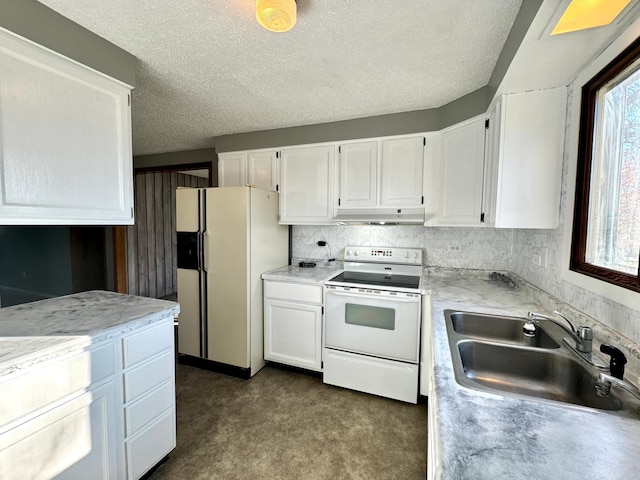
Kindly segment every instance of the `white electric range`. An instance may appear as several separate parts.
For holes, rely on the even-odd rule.
[[[403,248],[347,246],[345,250],[344,272],[328,280],[324,285],[325,307],[323,358],[323,379],[325,383],[392,398],[417,404],[419,365],[419,349],[421,322],[422,280],[423,257],[421,249]]]

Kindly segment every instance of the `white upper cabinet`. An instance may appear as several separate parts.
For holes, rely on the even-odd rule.
[[[424,218],[423,195],[423,173],[425,154],[425,135],[413,135],[348,142],[338,144],[338,167],[336,213],[334,220],[338,222],[362,221],[404,223],[422,223]]]
[[[133,224],[133,176],[130,109],[130,87],[73,61],[4,30],[0,29],[0,224]]]
[[[261,189],[276,191],[277,187],[276,181],[277,177],[277,150],[271,149],[266,150],[254,150],[238,152],[222,153],[218,154],[218,182],[220,187],[241,186],[249,184]]]
[[[495,123],[490,126],[492,138],[489,157],[492,170],[488,174],[495,182],[495,226],[502,228],[524,228],[555,229],[558,225],[566,115],[567,93],[565,87],[504,95],[495,104]]]
[[[277,191],[277,150],[256,150],[247,152],[248,174],[248,183],[258,188],[268,190]]]
[[[218,154],[218,183],[219,187],[226,187],[243,186],[247,183],[246,172],[246,152],[235,152],[231,153],[224,153]]]
[[[338,185],[339,191],[339,207],[360,207],[375,206],[377,201],[377,181],[378,147],[378,141],[368,141],[364,142],[348,143],[339,145],[339,159],[338,163],[339,175],[339,181]]]
[[[426,208],[427,212],[425,225],[476,226],[481,225],[483,209],[483,191],[485,148],[486,116],[480,116],[445,129],[438,133],[433,141],[439,143],[437,157],[429,164],[433,166],[434,185],[430,188],[438,193],[433,202],[428,195]]]
[[[498,228],[521,228],[552,229],[558,227],[566,112],[566,87],[506,95],[499,97],[488,114],[453,126],[435,134],[426,164],[438,181],[425,177],[427,195],[425,226],[494,226]]]
[[[420,207],[423,203],[423,174],[425,143],[425,136],[415,136],[384,139],[380,141],[380,165],[379,182],[380,186],[379,205],[387,207]]]
[[[314,145],[281,149],[280,157],[280,224],[332,224],[333,212],[333,181],[335,165],[335,148],[333,144],[327,145]]]

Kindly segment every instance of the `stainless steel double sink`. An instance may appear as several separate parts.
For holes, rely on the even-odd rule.
[[[465,387],[494,393],[498,392],[536,400],[556,402],[606,411],[616,414],[640,419],[640,401],[622,391],[611,390],[609,396],[598,396],[596,388],[600,373],[607,371],[588,363],[573,352],[563,341],[564,331],[550,321],[540,325],[538,333],[534,338],[527,338],[523,333],[523,327],[528,319],[524,318],[445,310],[446,327],[456,381]]]

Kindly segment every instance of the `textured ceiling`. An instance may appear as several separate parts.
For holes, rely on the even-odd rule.
[[[39,0],[44,4],[136,56],[139,62],[132,104],[134,151],[137,155],[212,147],[214,136],[318,123],[438,107],[486,85],[519,9],[522,0],[298,0],[298,22],[292,31],[278,34],[262,29],[255,20],[255,0]]]

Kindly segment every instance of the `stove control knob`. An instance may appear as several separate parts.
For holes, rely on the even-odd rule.
[[[349,249],[347,252],[347,255],[350,256],[353,254],[353,250]]]
[[[357,257],[359,253],[358,249],[357,251],[356,249],[353,253],[355,257],[356,256]]]

